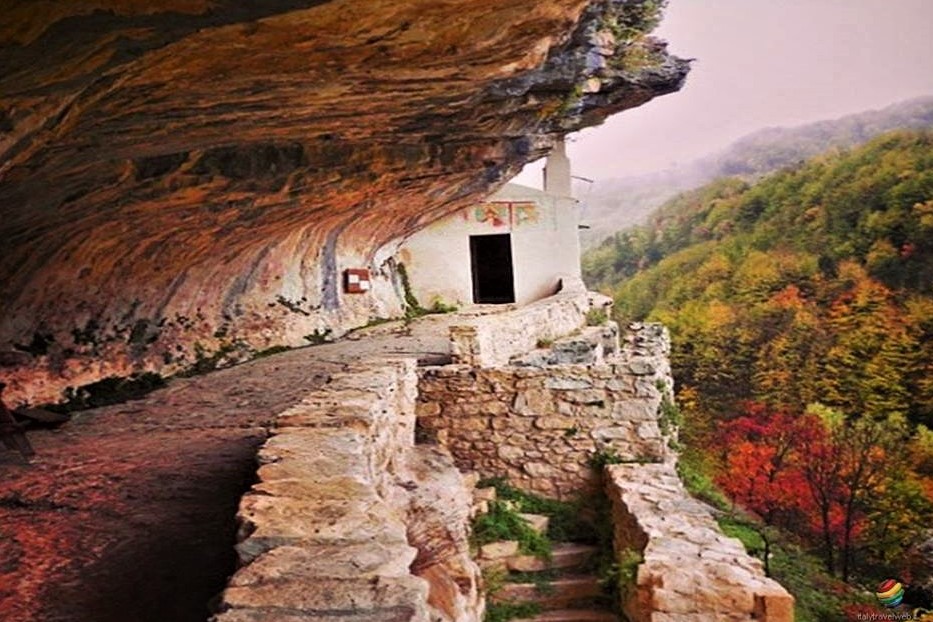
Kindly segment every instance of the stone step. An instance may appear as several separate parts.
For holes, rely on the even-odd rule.
[[[480,546],[479,557],[483,560],[503,560],[510,557],[518,556],[519,541],[497,541]]]
[[[618,615],[610,611],[590,609],[560,609],[558,610],[545,611],[535,616],[529,618],[513,619],[512,622],[619,622],[620,619]]]
[[[492,597],[493,602],[534,602],[546,609],[557,609],[566,608],[577,602],[594,598],[602,595],[602,589],[596,576],[588,575],[584,576],[566,576],[554,579],[540,586],[534,583],[506,583]]]
[[[526,513],[520,513],[519,516],[525,520],[531,527],[534,531],[542,535],[546,534],[549,524],[549,517],[542,515]]]
[[[474,502],[487,501],[495,501],[497,498],[497,492],[495,487],[486,487],[482,488],[475,488],[473,491],[473,498]]]
[[[555,545],[552,550],[551,560],[546,560],[539,557],[528,555],[517,555],[509,557],[506,561],[506,567],[510,570],[520,572],[536,572],[551,569],[562,569],[579,568],[588,562],[598,551],[597,547],[579,544],[566,543]]]
[[[490,509],[488,501],[479,501],[473,503],[471,507],[471,519],[488,513]]]

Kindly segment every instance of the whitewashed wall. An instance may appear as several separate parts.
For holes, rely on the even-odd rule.
[[[491,197],[487,203],[468,208],[439,221],[416,233],[402,244],[398,256],[407,269],[414,294],[422,305],[429,306],[436,300],[460,306],[473,304],[472,281],[469,239],[470,235],[511,234],[515,295],[517,304],[526,304],[554,293],[562,275],[580,276],[578,225],[578,206],[572,198],[553,196],[532,188],[509,184]]]

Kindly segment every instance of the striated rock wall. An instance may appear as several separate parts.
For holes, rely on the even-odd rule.
[[[272,436],[259,452],[258,482],[242,499],[239,510],[240,540],[237,549],[242,566],[225,589],[216,622],[296,622],[300,620],[390,620],[479,622],[485,605],[478,589],[479,570],[469,557],[467,534],[472,492],[446,452],[436,447],[414,447],[414,399],[417,385],[413,361],[375,361],[333,376],[326,386],[279,415]]]
[[[669,341],[665,330],[658,325],[633,325],[619,354],[600,363],[546,365],[525,365],[481,368],[458,365],[419,368],[417,415],[420,432],[450,450],[462,470],[475,471],[486,477],[502,476],[518,487],[555,498],[572,499],[599,487],[599,478],[588,462],[598,452],[608,452],[623,460],[664,461],[674,457],[669,445],[674,431],[670,422],[665,421],[662,401],[669,398],[673,385],[668,361]],[[509,327],[523,311],[533,317],[541,312],[530,307],[501,315]],[[501,316],[488,316],[487,322],[494,322]]]
[[[651,3],[640,0],[370,0],[280,0],[246,3],[235,0],[89,0],[53,3],[29,0],[7,7],[0,28],[0,302],[0,370],[9,387],[4,398],[13,403],[59,400],[66,388],[148,369],[170,374],[204,359],[224,363],[277,344],[299,345],[401,311],[393,255],[398,239],[494,190],[525,163],[543,155],[556,136],[601,122],[606,116],[681,88],[688,66],[641,33],[652,25]],[[343,295],[339,278],[344,268],[370,268],[374,288],[368,295]]]
[[[623,611],[630,622],[705,622],[712,620],[739,622],[754,620],[769,622],[792,622],[794,618],[794,599],[779,583],[765,576],[761,562],[747,554],[739,540],[724,536],[707,508],[688,494],[681,483],[672,464],[625,464],[606,467],[606,490],[613,506],[614,539],[618,559],[631,561],[633,553],[643,560],[637,568],[633,584],[623,588]]]

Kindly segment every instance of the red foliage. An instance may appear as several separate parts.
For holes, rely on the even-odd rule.
[[[730,421],[722,428],[720,442],[727,451],[723,469],[716,481],[729,496],[758,515],[768,524],[775,524],[801,510],[801,502],[808,497],[806,481],[793,461],[793,450],[800,442],[800,430],[793,416],[784,411],[771,412],[762,404],[751,402],[744,405],[745,414]]]
[[[723,425],[718,439],[724,458],[717,482],[731,498],[759,516],[766,525],[779,525],[821,542],[829,569],[834,566],[834,553],[837,548],[843,552],[843,575],[847,574],[850,549],[865,529],[866,521],[860,503],[879,482],[869,476],[877,471],[885,456],[884,451],[872,444],[873,439],[831,429],[816,415],[795,416],[786,411],[770,409],[761,403],[750,402],[743,405],[743,414]]]

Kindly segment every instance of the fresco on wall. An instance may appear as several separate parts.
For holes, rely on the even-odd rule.
[[[534,202],[518,202],[510,204],[510,209],[513,226],[525,224],[535,224],[539,221],[537,206]]]
[[[494,227],[503,227],[509,225],[513,227],[526,224],[537,224],[539,217],[536,203],[528,201],[520,202],[491,202],[480,204],[464,211],[465,219],[488,224]]]
[[[509,221],[509,208],[508,204],[502,203],[483,203],[475,207],[473,211],[476,222],[490,224],[495,227],[501,227],[507,225]]]

